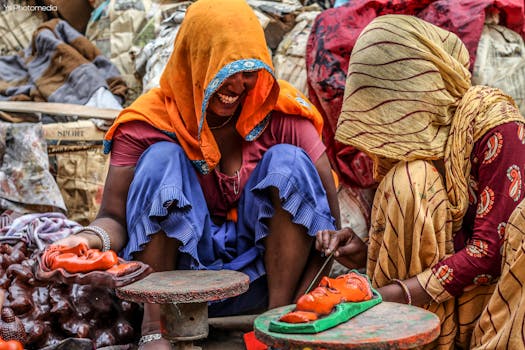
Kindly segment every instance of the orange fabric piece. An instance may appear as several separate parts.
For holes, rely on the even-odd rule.
[[[227,213],[226,220],[230,220],[236,222],[237,222],[238,218],[238,212],[237,208],[231,208]]]
[[[327,315],[331,313],[334,307],[341,302],[359,302],[369,300],[374,296],[368,280],[366,277],[354,272],[347,273],[336,278],[323,277],[318,287],[298,299],[295,310],[282,316],[279,321],[294,323],[309,322],[308,317],[312,317],[307,313],[313,313],[319,316]],[[304,314],[297,314],[297,312],[308,312]]]
[[[16,340],[10,340],[6,341],[2,339],[0,339],[0,350],[24,350],[22,343]]]
[[[79,245],[72,247],[59,246],[53,245],[47,248],[42,255],[42,259],[45,266],[51,269],[54,260],[58,255],[63,254],[67,254],[71,253],[77,255],[82,255],[86,253],[88,249],[87,245],[83,244],[79,244]]]
[[[51,269],[57,269],[62,268],[66,271],[72,273],[82,273],[99,270],[107,270],[119,263],[118,258],[115,252],[110,250],[111,251],[102,252],[97,249],[88,249],[86,245],[82,243],[74,247],[52,246],[43,253],[43,260],[46,266]]]
[[[244,333],[243,337],[246,348],[246,350],[264,350],[268,349],[268,346],[260,341],[255,337],[254,331]]]
[[[140,265],[136,262],[129,262],[127,263],[120,263],[113,266],[107,270],[105,271],[112,274],[113,274],[117,277],[123,276],[131,273],[139,269]]]
[[[331,290],[336,290],[340,292],[344,302],[357,302],[372,299],[372,291],[369,283],[366,277],[356,273],[347,273],[349,274],[341,275],[334,279],[334,278],[323,277],[319,285],[321,287],[325,287]]]
[[[313,321],[318,319],[320,315],[314,312],[304,311],[292,311],[282,316],[279,320],[280,321],[290,323],[301,323]]]
[[[317,287],[309,293],[302,296],[298,299],[297,303],[296,310],[303,311],[308,311],[313,312],[320,315],[326,315],[332,312],[333,308],[339,303],[343,300],[343,296],[338,290],[334,290],[324,287]]]
[[[82,273],[99,270],[107,270],[118,263],[118,257],[114,251],[99,252],[101,251],[93,249],[88,249],[85,254],[79,255],[72,253],[62,253],[55,256],[50,267],[54,269],[62,268],[71,273]]]

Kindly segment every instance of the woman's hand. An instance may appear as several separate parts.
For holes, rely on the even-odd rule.
[[[97,235],[93,234],[83,233],[76,234],[78,235],[73,234],[61,239],[54,242],[50,245],[58,245],[68,247],[74,247],[80,244],[84,244],[90,249],[101,249],[102,243],[100,239]]]
[[[368,247],[355,233],[351,228],[344,228],[338,231],[326,230],[319,231],[316,236],[316,241],[315,243],[316,249],[322,252],[327,256],[335,250],[334,256],[337,261],[349,269],[358,269],[366,267],[367,253]]]

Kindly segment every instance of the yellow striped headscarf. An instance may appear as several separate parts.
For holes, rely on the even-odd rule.
[[[460,226],[468,204],[467,181],[470,171],[470,156],[474,142],[494,126],[515,120],[523,120],[513,100],[497,89],[483,86],[471,86],[468,50],[456,35],[415,17],[403,15],[384,15],[376,18],[364,29],[354,46],[350,60],[342,110],[338,123],[335,139],[367,152],[374,160],[376,177],[383,176],[396,161],[445,159],[446,185],[455,232]]]

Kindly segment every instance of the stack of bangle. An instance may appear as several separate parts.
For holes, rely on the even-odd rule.
[[[94,233],[95,234],[101,239],[102,244],[101,251],[104,252],[110,250],[111,246],[111,244],[110,239],[108,234],[105,230],[100,227],[96,226],[85,226],[73,234],[78,234],[82,232]]]
[[[406,283],[398,279],[392,279],[391,282],[393,282],[397,284],[403,289],[407,303],[408,305],[412,305],[412,299],[410,291]]]

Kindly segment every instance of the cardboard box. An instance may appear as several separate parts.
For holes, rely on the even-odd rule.
[[[81,120],[81,121],[62,123],[52,123],[43,125],[44,135],[47,141],[54,144],[59,144],[65,141],[86,142],[98,141],[102,142],[105,132],[97,128],[94,123],[88,120]]]

